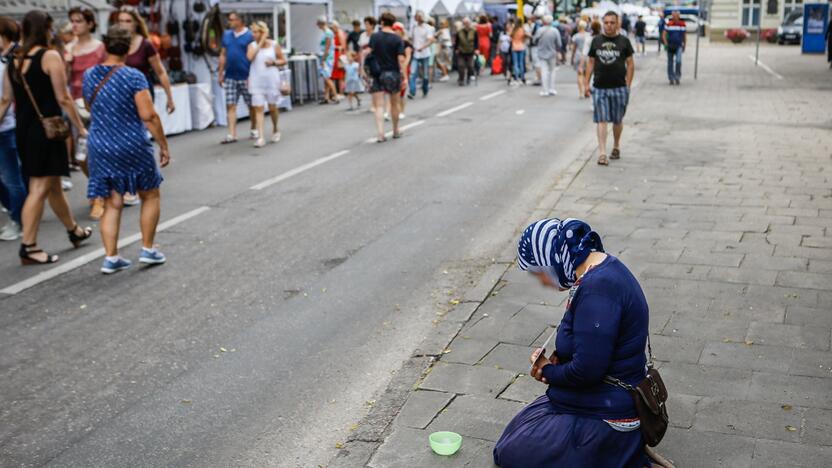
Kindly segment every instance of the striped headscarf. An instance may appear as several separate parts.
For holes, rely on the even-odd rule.
[[[545,272],[563,289],[569,289],[576,281],[576,268],[584,262],[591,252],[605,252],[599,235],[586,223],[578,219],[570,218],[562,220],[553,218],[540,220],[528,226],[521,237],[518,246],[518,264],[521,270],[533,272]]]

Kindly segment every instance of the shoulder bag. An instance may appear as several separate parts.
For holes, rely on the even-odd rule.
[[[647,375],[638,385],[632,386],[618,379],[608,375],[602,379],[605,383],[623,388],[631,394],[640,420],[640,429],[646,444],[651,447],[658,445],[664,436],[668,426],[669,420],[666,405],[668,394],[658,370],[654,368],[652,351],[648,332],[647,345],[649,358]]]
[[[19,75],[24,86],[26,92],[44,129],[47,139],[55,141],[61,141],[66,139],[71,134],[69,126],[63,116],[58,116],[44,117],[41,112],[39,107],[30,89],[22,70],[19,70]]]

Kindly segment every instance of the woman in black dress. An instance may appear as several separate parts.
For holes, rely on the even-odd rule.
[[[22,211],[23,239],[19,253],[23,265],[53,263],[58,261],[58,256],[48,254],[37,247],[37,235],[46,199],[55,214],[67,229],[69,240],[76,248],[93,233],[90,227],[81,229],[76,223],[61,187],[60,177],[70,175],[66,146],[64,140],[51,140],[46,137],[46,133],[38,115],[38,109],[43,117],[60,116],[62,109],[83,138],[87,134],[68,92],[65,65],[59,53],[49,48],[49,39],[52,35],[52,18],[44,11],[32,10],[22,20],[23,44],[15,58],[8,64],[3,99],[0,103],[0,119],[10,106],[10,97],[14,98],[17,122],[16,138],[24,175],[29,178],[29,192]],[[31,93],[31,98],[26,89],[27,84]]]

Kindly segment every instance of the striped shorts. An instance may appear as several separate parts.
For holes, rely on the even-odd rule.
[[[626,112],[629,98],[629,90],[626,86],[616,88],[592,88],[593,108],[594,106],[593,119],[595,123],[604,122],[621,123]]]

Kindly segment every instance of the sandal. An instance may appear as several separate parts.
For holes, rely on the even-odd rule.
[[[600,154],[597,163],[599,165],[607,166],[609,163],[609,162],[606,155],[602,154]]]
[[[80,227],[76,224],[72,229],[67,231],[69,240],[73,244],[74,248],[79,248],[82,243],[86,240],[90,238],[93,232],[91,227],[87,227],[82,229],[82,236],[75,233]]]
[[[621,156],[620,151],[618,148],[614,148],[611,153],[610,155],[610,159],[620,159]]]
[[[219,143],[222,144],[227,144],[234,143],[238,140],[230,135],[228,135]]]
[[[393,139],[398,139],[402,137],[403,136],[402,133],[394,133],[392,136]]]
[[[31,249],[37,246],[37,244],[31,244],[29,245],[22,243],[19,250],[19,255],[22,265],[39,265],[56,263],[60,258],[56,255],[51,255],[47,254],[45,260],[39,260],[31,256],[31,254],[43,253],[43,249]]]
[[[385,137],[381,137],[383,138],[376,138],[376,143],[383,143],[387,141],[387,138]]]

